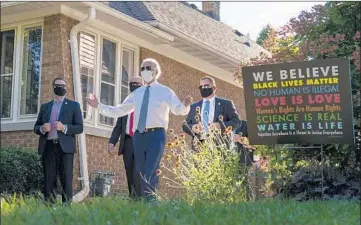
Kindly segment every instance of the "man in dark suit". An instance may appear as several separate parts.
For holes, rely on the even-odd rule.
[[[201,135],[201,130],[204,130],[205,133],[208,133],[209,129],[213,126],[218,129],[221,129],[222,134],[224,133],[227,127],[231,126],[233,130],[238,128],[240,124],[240,120],[234,104],[231,100],[220,98],[215,95],[216,91],[216,87],[215,80],[211,77],[208,76],[201,78],[199,88],[202,100],[192,104],[188,115],[186,119],[186,124],[183,124],[183,131],[188,134],[192,136],[193,138],[197,137],[201,141],[206,139],[205,134]]]
[[[123,154],[123,158],[126,174],[128,186],[129,194],[131,198],[135,198],[140,197],[139,188],[139,178],[135,172],[135,160],[134,155],[133,142],[132,138],[134,134],[133,127],[134,129],[134,111],[131,114],[118,118],[109,141],[108,150],[111,154],[114,148],[119,139],[119,145],[118,156]],[[144,81],[139,75],[130,79],[129,86],[130,92],[134,91],[138,88],[144,85]]]
[[[248,131],[247,122],[246,120],[242,120],[239,128],[235,130],[233,137],[233,141],[235,142],[237,151],[241,154],[240,157],[240,164],[242,165],[251,166],[254,161],[254,157],[253,153],[254,149],[253,147],[248,145],[248,143],[244,143],[244,138],[248,138]]]
[[[79,103],[65,98],[66,90],[66,81],[62,78],[57,78],[53,80],[54,100],[47,103],[42,104],[40,110],[37,120],[34,127],[34,132],[39,135],[39,141],[38,152],[42,157],[45,187],[44,188],[44,195],[45,201],[55,203],[56,199],[56,194],[57,174],[59,175],[62,188],[62,203],[71,203],[73,195],[73,164],[75,148],[75,134],[79,134],[83,132],[83,121],[81,109]]]

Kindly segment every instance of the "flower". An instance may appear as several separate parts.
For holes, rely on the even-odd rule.
[[[195,117],[196,122],[199,122],[200,120],[200,118],[197,114]]]
[[[179,135],[180,139],[185,139],[185,133],[182,133]]]
[[[174,133],[174,130],[173,129],[169,129],[169,133],[172,134]]]
[[[225,131],[225,134],[230,134],[232,131],[232,126],[228,126]]]
[[[200,131],[200,126],[198,125],[195,126],[195,131],[198,132]]]
[[[187,125],[187,121],[185,120],[183,120],[183,125]]]
[[[200,109],[200,106],[197,106],[196,109],[196,111],[200,111],[201,107]]]
[[[172,143],[170,142],[168,142],[165,147],[167,148],[165,149],[168,149],[172,147]]]
[[[180,161],[178,161],[175,163],[175,167],[178,168],[180,165]]]
[[[219,115],[219,117],[218,117],[220,121],[223,121],[223,115]]]
[[[177,147],[179,147],[180,143],[178,140],[174,142],[174,146]]]
[[[175,140],[178,140],[179,137],[176,135],[174,137]]]
[[[161,162],[160,165],[161,169],[162,168],[164,167],[164,163]]]
[[[169,155],[166,155],[166,158],[168,161],[171,160],[172,155],[171,154],[167,154]]]
[[[159,169],[156,170],[156,175],[159,176],[161,175],[162,171]]]

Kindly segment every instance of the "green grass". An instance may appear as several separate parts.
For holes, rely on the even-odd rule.
[[[360,225],[360,211],[358,202],[336,201],[314,201],[304,202],[273,200],[243,203],[230,205],[214,205],[201,203],[191,206],[185,203],[179,202],[162,202],[154,203],[130,202],[119,197],[97,198],[85,203],[74,204],[69,207],[62,207],[60,206],[48,208],[41,203],[33,199],[28,199],[20,206],[8,205],[2,204],[1,215],[1,224],[6,225],[50,225],[54,224],[61,225],[116,225],[120,224],[129,225],[199,225],[235,225],[239,224],[252,225],[332,225],[340,224],[345,225]]]

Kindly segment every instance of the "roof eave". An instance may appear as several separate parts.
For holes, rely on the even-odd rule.
[[[158,21],[144,21],[144,23],[148,24],[170,33],[171,34],[175,35],[205,50],[222,58],[235,65],[239,65],[240,61],[239,60],[221,52],[199,41],[188,35],[184,34],[184,33],[174,29],[173,28]]]
[[[94,8],[108,14],[132,25],[138,28],[148,32],[164,39],[171,42],[174,41],[174,36],[170,35],[170,34],[158,29],[157,29],[150,25],[136,19],[123,13],[109,7],[101,3],[97,2],[83,2],[84,4]]]

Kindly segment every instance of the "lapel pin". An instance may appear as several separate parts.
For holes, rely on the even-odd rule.
[[[65,104],[68,104],[68,102],[65,102]]]
[[[218,102],[218,106],[219,105],[222,103]]]

